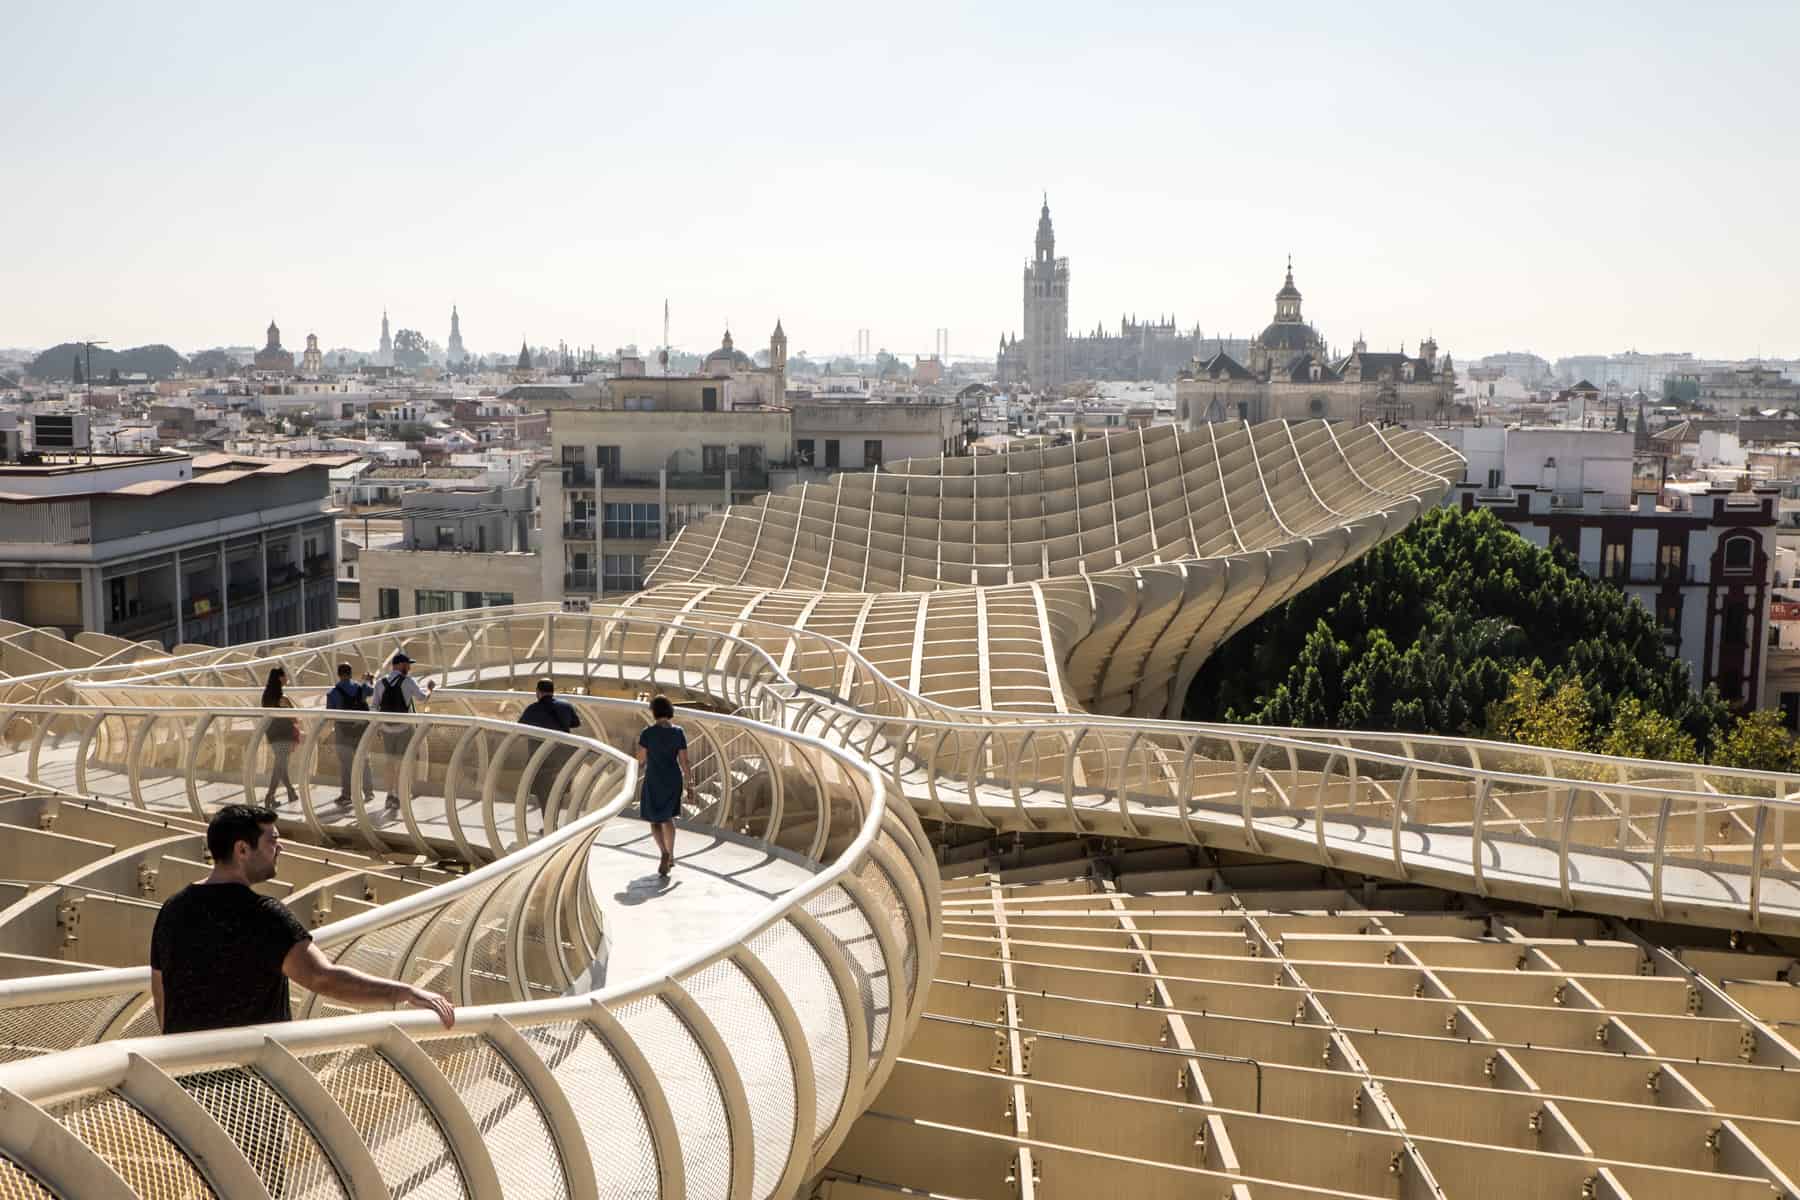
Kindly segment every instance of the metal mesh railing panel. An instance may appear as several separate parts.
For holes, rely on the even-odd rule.
[[[732,1136],[722,1090],[716,1074],[684,1022],[660,997],[652,996],[626,1004],[613,1012],[647,1058],[680,1124],[680,1145],[689,1200],[728,1195],[730,1191]]]
[[[918,990],[916,932],[912,926],[912,918],[899,890],[899,886],[884,866],[871,856],[862,864],[857,873],[859,880],[869,887],[878,902],[880,910],[885,912],[902,952],[903,983],[910,995]],[[902,853],[885,832],[880,839],[888,845],[897,857]]]
[[[517,998],[514,994],[509,935],[512,909],[521,889],[529,884],[531,873],[522,872],[508,877],[489,893],[490,900],[474,919],[479,923],[468,947],[470,1003],[499,1003]]]
[[[155,1124],[120,1096],[107,1091],[48,1108],[49,1113],[108,1164],[139,1196],[196,1198],[216,1195],[193,1162]]]
[[[659,1195],[658,1147],[638,1094],[609,1048],[587,1024],[574,1022],[527,1028],[520,1031],[549,1068],[571,1103],[592,1160],[602,1200],[631,1200]]]
[[[754,1163],[752,1195],[759,1198],[771,1196],[780,1179],[794,1142],[796,1101],[793,1061],[767,999],[736,964],[726,959],[687,979],[684,985],[710,1019],[729,1048],[746,1093],[751,1114],[750,1136]]]
[[[837,1120],[847,1090],[849,1071],[849,1028],[842,1002],[824,961],[806,937],[784,920],[751,940],[749,948],[783,986],[806,1037],[816,1083],[815,1147],[821,1143],[831,1125]]]
[[[91,1041],[104,1017],[118,1008],[118,997],[100,996],[49,1004],[0,1009],[0,1061],[14,1061],[85,1044]]]
[[[568,1194],[565,1172],[549,1124],[518,1073],[486,1040],[476,1036],[427,1041],[424,1048],[457,1092],[480,1131],[494,1161],[506,1195],[533,1200],[560,1200]]]
[[[161,1026],[153,1005],[145,1005],[143,1009],[127,1023],[119,1035],[122,1039],[156,1035],[161,1032]]]
[[[348,1196],[335,1168],[309,1129],[263,1080],[251,1072],[240,1068],[189,1073],[176,1080],[213,1117],[251,1164],[274,1200],[332,1200]]]
[[[340,954],[330,956],[340,965],[389,978],[398,977],[403,969],[400,959],[417,935],[431,919],[433,912],[427,911],[390,925],[376,929],[362,936]]]
[[[466,1186],[442,1130],[419,1097],[389,1062],[372,1049],[362,1048],[303,1059],[360,1132],[395,1200],[467,1200]]]
[[[436,914],[435,919],[419,940],[407,969],[417,986],[444,993],[457,1003],[466,1003],[468,999],[460,994],[460,979],[457,965],[451,962],[468,921],[473,919],[488,891],[483,887],[467,893]]]
[[[891,1001],[886,966],[877,938],[862,912],[842,887],[833,887],[820,892],[806,903],[805,908],[838,942],[844,951],[857,984],[863,1005],[871,1058],[877,1056],[885,1045]]]
[[[0,1200],[56,1200],[58,1198],[24,1168],[10,1159],[0,1158]]]

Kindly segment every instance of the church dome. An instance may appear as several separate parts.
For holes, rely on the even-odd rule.
[[[754,368],[754,362],[749,356],[735,349],[730,332],[727,330],[723,337],[721,346],[706,357],[702,365],[702,373],[709,375],[728,375],[734,371]]]
[[[1271,351],[1304,351],[1314,349],[1317,338],[1309,325],[1287,322],[1275,322],[1267,326],[1257,340],[1263,349]]]

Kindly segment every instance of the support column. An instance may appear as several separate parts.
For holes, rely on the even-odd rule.
[[[271,605],[270,601],[267,550],[267,532],[258,532],[258,576],[261,586],[261,607],[262,611],[261,638],[266,639],[270,636],[271,620]]]
[[[217,558],[219,585],[221,633],[221,646],[229,646],[231,642],[228,562],[225,541],[218,543]]]
[[[174,603],[177,646],[185,642],[185,614],[186,600],[180,550],[171,553],[174,581]]]

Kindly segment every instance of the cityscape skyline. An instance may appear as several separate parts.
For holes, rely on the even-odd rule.
[[[877,15],[787,5],[749,23],[714,5],[676,13],[457,14],[405,4],[377,14],[327,4],[280,16],[205,5],[179,36],[153,13],[106,3],[72,9],[29,5],[16,23],[17,65],[0,90],[17,121],[0,174],[11,212],[0,246],[11,277],[31,283],[0,296],[0,344],[44,346],[82,337],[190,348],[247,344],[270,315],[332,347],[372,345],[380,310],[443,343],[452,301],[469,310],[469,344],[490,354],[523,332],[535,342],[660,345],[663,299],[671,300],[676,346],[713,346],[726,325],[759,335],[783,318],[799,352],[834,355],[871,329],[873,346],[924,354],[944,327],[954,355],[985,355],[1018,326],[1017,277],[1043,190],[1075,270],[1069,319],[1073,329],[1166,313],[1213,336],[1250,336],[1265,323],[1289,253],[1326,339],[1392,350],[1430,335],[1460,359],[1511,349],[1558,357],[1634,348],[1736,358],[1800,355],[1800,306],[1784,283],[1800,264],[1779,203],[1800,179],[1793,157],[1774,153],[1800,90],[1776,52],[1800,30],[1794,10],[1743,6],[1739,22],[1665,5],[1472,13],[1403,4],[1373,23],[1357,13],[1301,3],[1293,32],[1272,36],[1249,14],[1158,9],[1131,29],[1089,28],[1090,12],[1062,6],[923,11],[931,37],[894,37]],[[660,54],[619,50],[694,45],[756,67],[668,88]],[[232,46],[270,38],[329,49],[278,79]],[[57,64],[65,46],[140,64],[130,73],[64,72]],[[600,72],[546,69],[545,39],[591,47]],[[832,82],[851,63],[897,85],[846,96]],[[115,181],[78,187],[58,164],[98,175]],[[1731,79],[1732,88],[1685,89],[1684,78]],[[1065,86],[1075,80],[1130,79],[1131,87]]]

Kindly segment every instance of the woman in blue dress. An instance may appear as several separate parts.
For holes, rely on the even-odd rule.
[[[640,806],[640,817],[651,824],[654,839],[661,852],[658,874],[667,878],[674,862],[675,819],[679,813],[688,767],[688,744],[682,727],[673,723],[675,708],[666,696],[659,694],[652,699],[650,709],[654,722],[640,733],[636,755],[643,772]]]

